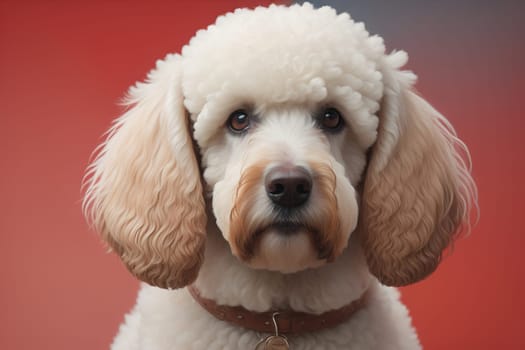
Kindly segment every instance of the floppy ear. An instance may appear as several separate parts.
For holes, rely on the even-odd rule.
[[[102,237],[120,257],[131,273],[147,283],[164,288],[178,288],[189,284],[196,278],[203,259],[206,221],[200,174],[189,131],[188,119],[183,104],[180,79],[181,75],[180,55],[170,55],[163,61],[158,61],[156,69],[149,74],[147,82],[139,84],[130,90],[129,104],[133,106],[121,117],[117,119],[99,153],[88,172],[87,189],[83,205],[88,217]]]
[[[405,52],[398,52],[385,58],[383,73],[385,88],[379,119],[378,139],[372,150],[363,190],[360,223],[360,236],[370,270],[384,284],[398,286],[412,283],[424,278],[435,270],[440,261],[443,250],[451,243],[464,223],[468,223],[471,204],[476,198],[476,190],[468,168],[460,153],[468,156],[468,149],[457,137],[449,122],[430,105],[409,89],[415,78],[413,74],[397,69],[406,63],[407,57]]]

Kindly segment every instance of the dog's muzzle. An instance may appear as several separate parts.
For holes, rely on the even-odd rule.
[[[269,164],[265,162],[247,167],[242,172],[230,214],[229,241],[233,254],[253,268],[264,269],[286,273],[292,273],[309,268],[315,268],[332,261],[340,254],[346,245],[346,237],[342,232],[336,187],[337,177],[329,164],[312,162],[305,166],[296,163],[284,162]]]

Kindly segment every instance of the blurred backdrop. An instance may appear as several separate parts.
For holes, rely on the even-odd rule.
[[[145,76],[157,60],[170,52],[178,52],[197,30],[213,22],[216,16],[237,7],[252,7],[264,1],[94,1],[56,1],[2,0],[0,5],[0,263],[2,274],[0,285],[0,349],[107,349],[124,315],[133,305],[138,285],[115,256],[106,254],[96,235],[87,228],[80,207],[80,183],[91,154],[114,118],[123,111],[118,102],[128,87]],[[331,4],[341,10],[349,11],[354,19],[365,22],[369,31],[383,36],[389,49],[405,49],[410,57],[408,67],[419,75],[418,90],[454,124],[460,136],[470,147],[474,165],[473,173],[479,188],[481,219],[470,236],[457,242],[454,251],[430,278],[401,290],[425,349],[525,349],[523,315],[525,311],[524,248],[525,232],[521,221],[525,214],[523,179],[525,175],[523,127],[524,61],[525,1],[464,1],[354,0],[349,1],[313,1],[317,5]]]

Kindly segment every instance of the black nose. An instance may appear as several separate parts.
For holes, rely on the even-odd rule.
[[[302,167],[292,166],[276,166],[269,171],[265,178],[265,186],[268,197],[276,204],[283,207],[296,207],[301,205],[308,200],[312,187],[312,179],[308,171]]]

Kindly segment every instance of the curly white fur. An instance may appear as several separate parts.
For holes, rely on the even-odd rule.
[[[134,275],[154,286],[144,284],[133,311],[127,316],[112,347],[116,349],[253,349],[261,335],[215,319],[193,301],[185,289],[172,290],[194,283],[204,297],[225,305],[242,306],[255,312],[281,308],[318,314],[347,305],[368,290],[367,304],[346,323],[317,333],[288,336],[292,349],[420,349],[420,344],[396,289],[382,285],[404,285],[423,279],[438,266],[442,253],[467,220],[471,204],[477,196],[467,165],[458,152],[468,152],[444,117],[410,90],[416,76],[400,69],[408,60],[405,52],[386,53],[381,37],[369,35],[362,23],[354,23],[348,14],[307,4],[239,10],[218,18],[216,23],[197,34],[179,55],[170,55],[158,63],[146,82],[130,90],[130,110],[117,121],[88,173],[85,207],[93,224]],[[310,176],[313,184],[307,203],[284,214],[270,200],[264,180],[275,167],[299,168]],[[320,128],[318,115],[327,108],[336,108],[343,117],[343,127],[334,132]],[[247,112],[251,124],[247,131],[237,134],[227,128],[229,115],[240,108]],[[296,228],[289,235],[279,224],[284,218]]]

